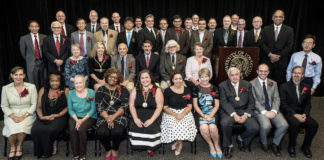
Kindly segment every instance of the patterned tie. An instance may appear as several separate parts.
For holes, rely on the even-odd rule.
[[[275,40],[276,42],[279,34],[279,29],[276,25],[275,34]]]
[[[241,49],[242,45],[242,31],[239,32],[240,36],[239,34],[238,47],[240,47]]]
[[[34,37],[35,37],[34,42],[35,47],[34,45],[35,49],[35,56],[38,61],[41,57],[40,54],[40,52],[37,38],[37,34],[35,34]]]
[[[146,65],[148,69],[149,67],[150,57],[148,55],[146,58]]]
[[[65,31],[63,26],[62,25],[61,35],[64,36],[65,36]]]
[[[83,56],[85,52],[84,43],[84,38],[83,37],[84,33],[80,33],[80,46],[81,56]]]
[[[58,38],[60,37],[56,36],[56,48],[58,56],[60,56],[60,42]]]
[[[272,110],[271,109],[269,101],[269,97],[267,92],[265,82],[263,82],[263,89],[265,100],[265,109],[268,111]]]
[[[116,29],[116,30],[119,34],[119,26],[117,24]]]
[[[306,72],[307,60],[308,55],[306,53],[302,63],[302,67],[304,68],[304,74]]]
[[[229,35],[228,30],[229,29],[224,29],[224,39],[225,45],[227,45],[228,39],[228,33]]]
[[[255,37],[255,44],[258,40],[258,32],[256,31],[255,35],[254,39]]]

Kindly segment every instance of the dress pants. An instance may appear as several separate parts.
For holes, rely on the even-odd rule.
[[[108,127],[107,122],[103,123],[97,128],[97,135],[100,141],[104,147],[106,151],[108,151],[113,150],[118,151],[119,146],[125,133],[125,128],[124,126],[115,124],[114,128],[110,129]],[[112,144],[111,146],[111,142],[112,140]]]
[[[286,82],[286,76],[285,78],[286,72],[286,70],[287,66],[283,66],[277,62],[275,63],[267,62],[269,63],[267,63],[270,69],[270,73],[269,78],[270,78],[277,82],[278,86],[279,86],[284,83]]]

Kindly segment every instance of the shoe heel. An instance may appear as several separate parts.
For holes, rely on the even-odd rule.
[[[217,157],[221,159],[223,156],[223,154],[222,153],[218,154],[217,152],[217,155],[216,153]]]
[[[210,155],[214,158],[218,157],[217,156],[217,154],[215,153],[210,153]]]

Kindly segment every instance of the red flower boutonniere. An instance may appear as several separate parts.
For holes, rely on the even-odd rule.
[[[274,84],[275,83],[271,82],[270,81],[269,86],[273,86]]]
[[[129,63],[128,68],[132,68],[132,64],[130,64]]]
[[[120,86],[117,86],[117,90],[120,95],[122,94],[122,90]]]
[[[160,31],[159,32],[158,30],[157,35],[160,35]]]
[[[182,64],[183,63],[183,59],[179,59],[179,64]]]
[[[86,102],[89,102],[94,100],[94,97],[90,97],[86,99]]]
[[[216,92],[210,91],[209,93],[212,97],[216,97]]]
[[[108,59],[108,55],[105,55],[104,57],[104,61],[106,61]]]
[[[190,94],[188,94],[184,96],[185,100],[189,101],[191,97],[190,98]]]
[[[208,40],[208,36],[205,36],[204,39],[207,40]]]
[[[202,63],[205,63],[207,60],[207,58],[203,58],[202,61]]]
[[[230,31],[230,35],[234,35],[235,31],[231,29]]]
[[[63,41],[63,45],[66,41],[66,38],[64,36]]]
[[[58,97],[60,97],[64,92],[64,90],[57,90],[56,92]]]
[[[303,87],[301,94],[301,95],[305,94],[308,90],[308,88],[307,87]]]
[[[113,36],[113,34],[110,34],[109,37],[112,38]]]
[[[28,93],[29,95],[29,92],[25,87],[24,90],[21,92],[20,97],[25,97]]]
[[[70,63],[71,65],[75,65],[77,62],[73,60],[71,60]]]
[[[133,43],[135,43],[135,39],[134,38],[130,41]]]
[[[186,30],[182,29],[182,33],[186,32],[184,31]]]
[[[240,90],[241,93],[245,91],[245,87],[241,87]]]
[[[151,88],[152,94],[154,98],[156,93],[156,88]]]
[[[88,41],[91,40],[90,36],[87,36],[87,39]]]
[[[314,65],[313,66],[317,64],[316,61],[313,61],[308,64]]]

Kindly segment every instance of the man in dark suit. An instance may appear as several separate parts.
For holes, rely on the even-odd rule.
[[[259,130],[259,125],[253,115],[255,107],[255,102],[252,91],[252,87],[250,83],[244,80],[240,80],[240,70],[234,67],[230,67],[228,71],[228,75],[229,79],[223,82],[219,85],[220,97],[220,108],[221,106],[220,115],[220,125],[223,137],[224,157],[229,158],[233,157],[231,154],[233,146],[232,141],[232,127],[234,123],[238,123],[244,125],[245,131],[241,134],[236,137],[239,149],[244,151],[250,144],[253,138]]]
[[[230,28],[231,22],[231,17],[229,15],[225,15],[223,19],[223,27],[221,28],[216,29],[216,31],[214,33],[213,41],[214,45],[213,49],[214,51],[217,47],[230,46],[234,46],[234,42],[235,36],[234,38],[235,32],[235,31]]]
[[[168,30],[168,23],[166,18],[161,18],[159,22],[160,32],[161,33],[162,47],[161,53],[164,53],[164,49],[163,51],[165,45],[167,42],[165,39],[167,28]]]
[[[214,33],[216,29],[217,25],[216,19],[214,18],[210,18],[208,24],[209,31],[213,34],[214,37]]]
[[[38,32],[40,28],[38,22],[33,20],[29,22],[28,30],[29,28],[30,33],[21,37],[19,42],[20,50],[21,55],[22,55],[26,62],[27,74],[28,79],[30,83],[34,83],[36,85],[37,89],[40,89],[45,83],[46,74],[44,69],[44,65],[42,51],[42,49],[43,39],[47,36]]]
[[[187,53],[190,48],[190,43],[189,32],[183,28],[181,28],[182,21],[180,16],[179,15],[175,15],[174,17],[173,15],[173,25],[174,27],[169,28],[166,33],[165,41],[167,42],[170,40],[174,40],[180,45],[180,49],[178,52],[178,53],[184,55],[185,57]]]
[[[117,39],[117,45],[121,44],[119,43],[123,43],[127,44],[128,52],[128,54],[132,54],[135,58],[138,54],[138,41],[137,43],[138,34],[134,29],[134,21],[132,17],[126,17],[124,21],[125,29],[125,30],[119,33]]]
[[[238,21],[238,25],[236,33],[234,36],[235,37],[234,40],[234,45],[237,47],[241,48],[245,46],[246,46],[246,35],[247,31],[245,30],[246,24],[246,23],[245,19],[240,18]]]
[[[60,22],[62,27],[61,34],[62,36],[66,36],[66,37],[70,38],[72,32],[76,31],[75,30],[73,26],[69,24],[65,23],[66,17],[64,12],[63,11],[59,11],[56,13],[56,17],[57,21],[59,21]]]
[[[147,40],[143,42],[143,44],[142,48],[144,52],[139,54],[136,58],[136,73],[140,73],[142,70],[147,69],[150,71],[153,77],[153,81],[159,83],[160,79],[160,58],[158,54],[156,54],[152,53],[152,43],[148,40]]]
[[[295,66],[291,71],[292,75],[292,79],[285,83],[280,86],[280,93],[281,105],[280,109],[287,121],[288,121],[289,127],[288,131],[289,135],[289,139],[288,152],[291,157],[296,157],[296,150],[295,152],[296,141],[300,127],[302,126],[306,128],[306,132],[301,150],[307,158],[311,158],[312,154],[310,149],[312,141],[315,136],[318,129],[318,123],[310,116],[311,102],[311,86],[305,83],[301,83],[304,76],[304,71],[303,67],[299,66]]]
[[[292,49],[293,45],[294,37],[293,29],[292,28],[288,26],[283,24],[283,22],[285,18],[284,12],[281,10],[276,10],[273,15],[272,18],[274,24],[269,25],[265,27],[264,26],[264,30],[262,40],[262,49],[264,54],[266,54],[262,56],[268,57],[265,62],[269,65],[270,69],[270,78],[271,78],[277,82],[279,86],[283,83],[285,82],[285,76],[282,75],[286,75],[286,70],[288,63],[289,54]]]
[[[147,40],[149,40],[152,44],[152,52],[156,54],[158,54],[161,52],[162,46],[162,41],[160,32],[158,29],[154,28],[154,17],[152,14],[148,14],[145,18],[145,23],[146,27],[145,27],[141,30],[138,33],[138,42],[139,46],[143,46],[143,43]]]
[[[142,29],[142,25],[143,21],[142,23],[142,17],[138,16],[135,18],[135,27],[134,28],[137,33]]]
[[[100,28],[100,24],[96,21],[98,21],[98,14],[95,10],[91,10],[89,14],[90,23],[87,24],[86,29],[88,31],[92,33],[93,34],[99,30]]]
[[[108,27],[113,30],[114,30],[118,33],[122,32],[123,30],[124,32],[124,27],[120,22],[120,16],[118,12],[114,12],[112,15],[112,18],[113,24]]]
[[[43,54],[46,58],[47,68],[49,72],[55,70],[59,70],[63,72],[66,59],[71,55],[70,51],[70,47],[71,45],[70,40],[66,37],[61,35],[62,27],[61,23],[57,21],[53,21],[51,25],[52,30],[53,34],[48,36],[44,38],[43,49]]]
[[[204,52],[203,55],[209,58],[211,58],[211,51],[213,47],[213,37],[212,33],[207,30],[206,29],[206,20],[202,18],[200,18],[198,23],[199,29],[197,30],[192,32],[191,43],[191,47],[192,55],[195,55],[194,50],[194,44],[197,42],[203,43],[202,44],[204,48]]]
[[[85,29],[86,26],[86,22],[83,18],[79,18],[77,21],[77,26],[79,30],[72,33],[71,36],[71,44],[76,44],[76,43],[80,45],[80,55],[83,56],[90,56],[92,49],[93,48],[95,44],[95,40],[93,34]]]
[[[245,45],[248,46],[253,47],[257,47],[261,48],[261,43],[263,35],[263,29],[261,29],[263,22],[262,23],[262,18],[258,16],[255,16],[252,21],[253,29],[247,32],[245,38],[246,36]],[[265,57],[260,48],[259,60],[259,64],[264,63],[268,57]]]

